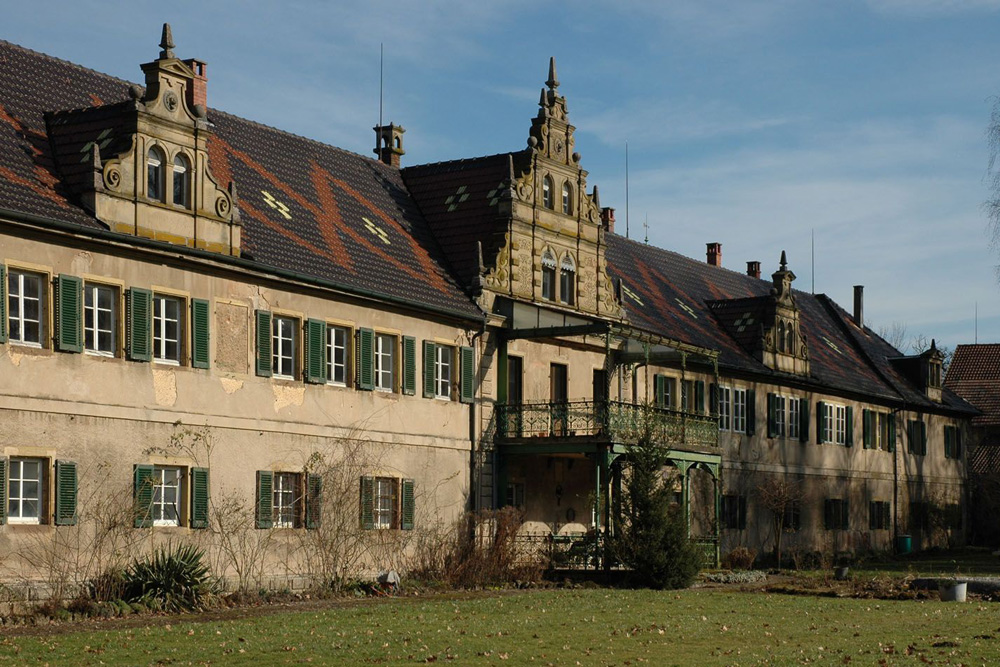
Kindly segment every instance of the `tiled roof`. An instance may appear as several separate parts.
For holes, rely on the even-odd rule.
[[[211,109],[207,115],[215,130],[209,142],[210,169],[220,183],[236,182],[243,229],[243,254],[263,267],[291,271],[334,283],[344,289],[439,309],[478,319],[480,312],[448,270],[440,247],[408,192],[398,170],[377,161]],[[130,83],[0,41],[0,207],[86,227],[104,227],[81,207],[67,187],[86,177],[86,168],[60,173],[56,167],[53,146],[59,151],[59,167],[87,162],[88,122],[109,109],[96,110],[92,107],[127,103]],[[86,110],[52,116],[47,130],[45,113]],[[103,148],[101,157],[108,157],[114,145]],[[78,161],[70,160],[74,151],[81,154]]]
[[[627,317],[635,324],[677,340],[719,350],[719,367],[771,376],[784,381],[795,379],[792,375],[771,370],[753,356],[754,344],[750,337],[760,334],[760,319],[774,313],[767,305],[773,284],[769,282],[609,233],[606,237],[608,269],[613,279],[621,279]],[[867,328],[862,332],[845,312],[825,295],[815,295],[795,290],[794,296],[800,315],[801,328],[809,348],[810,376],[802,381],[895,402],[905,398],[908,404],[930,408],[938,406],[917,391],[892,369],[887,359],[901,354]],[[947,391],[942,407],[969,412],[969,406]]]
[[[1000,344],[968,344],[957,346],[955,350],[944,381],[945,386],[979,409],[983,414],[973,419],[973,424],[979,426],[993,426],[1000,425]]]

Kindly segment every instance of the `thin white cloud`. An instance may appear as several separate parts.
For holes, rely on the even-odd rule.
[[[881,14],[930,17],[943,15],[976,12],[991,12],[1000,11],[1000,0],[867,0],[868,6],[874,11]]]

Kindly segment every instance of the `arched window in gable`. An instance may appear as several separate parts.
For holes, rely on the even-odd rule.
[[[562,212],[567,215],[572,214],[572,190],[570,184],[567,182],[562,185]]]
[[[546,175],[543,179],[542,192],[543,190],[543,206],[548,209],[554,209],[553,192],[553,182],[550,176]]]
[[[785,325],[784,321],[779,321],[777,331],[777,348],[779,352],[785,352]]]
[[[149,150],[147,156],[147,187],[146,194],[149,199],[162,202],[165,201],[164,170],[165,157],[163,152],[158,146],[152,146]]]
[[[185,208],[190,208],[191,176],[190,164],[186,156],[179,152],[174,158],[172,167],[173,187],[173,204]]]
[[[555,300],[556,259],[550,250],[546,249],[543,253],[541,262],[542,278],[542,299]]]
[[[569,305],[574,305],[575,301],[575,263],[571,255],[567,253],[562,259],[560,266],[560,276],[559,299],[562,303]]]
[[[786,332],[786,338],[785,351],[790,354],[795,354],[794,337],[794,332],[793,327],[790,323]]]

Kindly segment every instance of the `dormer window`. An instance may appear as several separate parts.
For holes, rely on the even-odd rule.
[[[779,321],[777,331],[777,345],[778,351],[782,353],[786,351],[785,344],[785,325],[783,321]]]
[[[173,186],[173,204],[180,207],[189,208],[191,170],[189,162],[185,155],[179,153],[174,157],[172,170]]]
[[[147,160],[147,197],[152,200],[163,202],[165,197],[164,174],[164,167],[165,159],[163,151],[158,146],[154,146],[149,149]]]
[[[928,369],[928,386],[932,388],[940,388],[942,385],[942,364],[933,360],[929,362]]]
[[[572,214],[572,195],[570,183],[564,183],[562,189],[562,212],[567,215]]]
[[[542,188],[543,194],[543,206],[548,209],[554,209],[553,192],[553,182],[550,176],[546,175],[543,180],[543,184]]]
[[[569,305],[573,305],[575,301],[575,262],[571,256],[568,254],[564,256],[560,265],[560,289],[559,300],[563,303]]]
[[[556,259],[550,250],[545,250],[542,256],[542,268],[542,299],[555,300]]]

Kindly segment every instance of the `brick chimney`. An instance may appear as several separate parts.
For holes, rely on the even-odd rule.
[[[747,261],[747,269],[746,271],[747,275],[755,278],[760,279],[761,275],[761,265],[760,261]]]
[[[607,232],[614,233],[615,229],[615,209],[610,207],[601,208],[601,220],[603,228]]]
[[[864,286],[860,285],[856,285],[854,288],[854,313],[853,317],[857,326],[862,329],[864,328],[863,313],[863,294]]]
[[[193,111],[196,105],[200,105],[202,109],[207,110],[207,63],[194,59],[182,61],[196,74],[187,89],[186,93],[188,108]]]
[[[721,266],[722,256],[721,243],[715,242],[707,243],[707,263],[713,266]]]
[[[402,136],[406,130],[401,126],[390,123],[387,125],[376,126],[373,128],[376,133],[376,147],[373,152],[377,155],[380,161],[395,168],[399,168],[401,163],[401,156],[405,154],[402,143]]]

